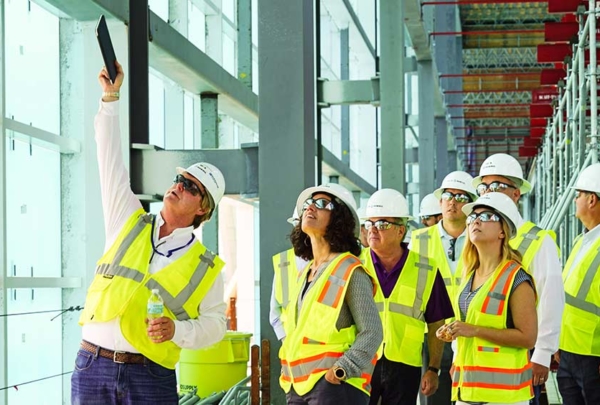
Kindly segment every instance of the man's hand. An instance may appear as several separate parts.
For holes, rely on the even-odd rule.
[[[428,369],[423,376],[421,383],[421,393],[426,396],[432,395],[438,390],[439,379],[438,374]]]
[[[341,384],[341,381],[336,377],[334,372],[334,368],[333,367],[329,369],[328,369],[325,375],[325,377],[326,381],[332,384],[338,385]]]
[[[532,362],[533,380],[533,386],[542,385],[547,381],[549,372],[549,368],[541,365],[534,362]]]
[[[150,339],[155,343],[161,343],[169,341],[173,338],[175,331],[175,325],[172,319],[165,317],[155,319],[151,320],[146,319],[147,327],[147,334]]]
[[[114,84],[110,82],[110,77],[106,68],[107,67],[103,67],[98,76],[98,80],[103,91],[111,93],[114,92],[119,92],[121,87],[123,83],[124,75],[123,69],[119,62],[115,61],[117,73]],[[113,101],[118,98],[106,97],[108,99],[102,101]]]

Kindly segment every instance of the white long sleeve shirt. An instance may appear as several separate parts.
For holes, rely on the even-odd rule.
[[[111,247],[128,218],[142,206],[140,202],[131,190],[129,176],[123,161],[119,125],[119,101],[105,103],[101,101],[100,108],[95,120],[95,134],[97,146],[97,154],[106,236],[105,251]],[[175,320],[175,331],[172,341],[181,348],[197,349],[211,345],[220,341],[226,332],[225,304],[223,300],[224,290],[222,277],[219,275],[199,306],[199,318],[181,321]],[[87,322],[82,329],[82,339],[108,349],[136,353],[138,352],[124,337],[120,328],[120,317],[107,322]],[[160,213],[156,218],[154,231],[152,236],[156,250],[165,254],[187,244],[193,236],[199,241],[200,228],[187,227],[177,229],[167,236],[159,239],[159,229],[165,223]],[[149,273],[156,273],[173,261],[181,257],[193,244],[174,252],[170,257],[154,254],[149,265]],[[146,329],[142,325],[139,332],[146,334]]]
[[[558,349],[559,337],[562,317],[565,301],[564,288],[562,278],[562,270],[558,252],[556,245],[550,236],[546,236],[540,248],[534,257],[530,266],[530,271],[534,278],[538,297],[538,334],[533,355],[530,361],[549,368],[551,357]],[[520,218],[517,228],[523,226],[526,221]]]
[[[282,308],[275,298],[275,283],[273,283],[270,302],[270,313],[269,315],[270,323],[274,330],[278,340],[283,339],[286,335],[283,323],[281,320]],[[295,257],[296,268],[301,271],[309,262],[295,255]]]

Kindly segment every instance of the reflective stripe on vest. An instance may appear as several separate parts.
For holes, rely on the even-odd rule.
[[[286,308],[289,302],[289,273],[288,275],[290,264],[291,264],[289,260],[287,260],[287,250],[279,254],[280,258],[279,263],[281,281],[282,293],[282,298],[281,307]]]
[[[282,367],[282,378],[287,381],[299,382],[306,381],[310,376],[312,374],[324,371],[330,369],[343,354],[344,353],[336,353],[328,352],[289,363],[284,360],[281,361]],[[294,376],[292,380],[292,375]]]
[[[429,251],[430,243],[433,239],[430,232],[437,232],[437,228],[434,226],[427,230],[426,232],[418,233],[415,237],[419,242],[418,253],[428,258],[431,257],[431,253]],[[432,257],[437,263],[441,273],[443,263],[448,264],[448,270],[451,275],[451,269],[446,254],[441,261],[438,257]],[[443,277],[443,281],[447,288],[453,288],[453,283],[452,276],[450,277]],[[458,276],[454,277],[456,286],[460,285],[462,279]],[[460,262],[460,254],[459,256],[459,264]],[[439,242],[441,243],[441,239]],[[454,297],[450,297],[451,299]]]
[[[535,225],[522,235],[522,240],[519,245],[516,249],[523,257],[525,254],[533,242],[540,239],[539,233],[543,230]]]
[[[361,262],[355,258],[348,257],[340,261],[330,275],[317,301],[330,307],[337,308],[346,284],[353,269]]]
[[[517,262],[509,262],[499,277],[495,281],[490,291],[484,301],[482,308],[483,313],[494,315],[502,315],[506,303],[506,299],[510,285],[509,280],[512,279],[514,272],[518,271],[520,267]]]
[[[164,303],[173,313],[178,320],[191,319],[183,307],[195,291],[195,286],[199,285],[209,269],[215,265],[214,262],[216,255],[208,250],[204,254],[200,256],[200,261],[193,273],[190,279],[190,283],[175,296],[171,295],[167,290],[154,279],[149,279],[146,285],[149,290],[158,289]],[[104,275],[117,276],[132,280],[136,282],[142,282],[144,278],[144,274],[138,270],[123,266],[119,264],[133,242],[140,234],[145,227],[152,222],[152,215],[142,215],[139,219],[135,226],[123,240],[114,256],[112,263],[103,263],[97,267],[96,274]]]
[[[576,296],[571,295],[565,291],[565,303],[586,312],[596,316],[600,316],[600,307],[590,302],[586,301],[586,298],[593,284],[593,281],[596,275],[596,269],[598,269],[600,265],[600,248],[598,248],[595,254],[595,256],[583,280],[580,285],[579,289]]]
[[[524,388],[531,385],[532,377],[532,364],[529,363],[519,370],[476,366],[453,367],[452,372],[453,387],[459,387],[458,381],[462,370],[462,382],[461,386],[467,388],[482,388],[504,390],[516,390]]]
[[[429,259],[425,256],[419,253],[419,261],[415,264],[418,269],[418,274],[416,291],[417,293],[412,307],[411,307],[394,302],[389,302],[389,311],[395,313],[400,314],[417,319],[418,320],[424,321],[424,313],[421,309],[423,302],[423,293],[426,287],[429,271],[434,270],[434,269],[429,263]],[[382,303],[378,303],[378,309],[381,305],[381,311],[383,311]]]

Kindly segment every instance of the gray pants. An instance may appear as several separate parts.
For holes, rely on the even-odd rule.
[[[450,369],[452,365],[453,356],[453,352],[451,347],[451,343],[445,343],[444,346],[442,357],[438,389],[434,394],[428,397],[420,393],[419,397],[421,405],[449,405],[452,403],[451,398],[452,381],[450,375]],[[429,357],[427,341],[427,335],[426,333],[423,349],[423,374],[425,373],[429,364]]]

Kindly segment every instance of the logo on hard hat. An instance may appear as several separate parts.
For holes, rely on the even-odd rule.
[[[486,163],[485,161],[481,168],[481,170],[492,168],[496,168],[496,166],[493,161],[487,161]]]

